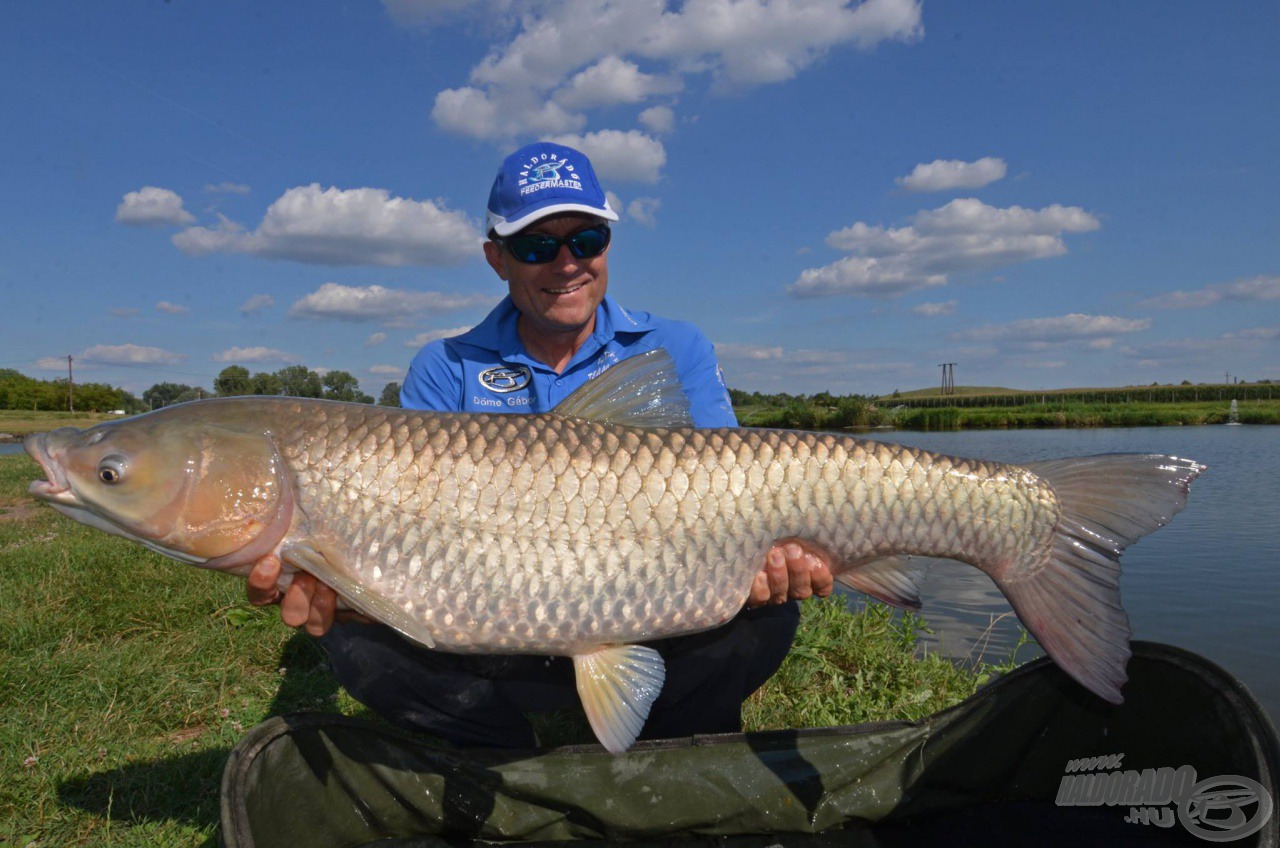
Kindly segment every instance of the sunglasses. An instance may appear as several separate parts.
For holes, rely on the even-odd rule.
[[[504,238],[494,238],[495,242],[504,247],[518,261],[528,264],[546,264],[555,260],[562,245],[567,246],[574,257],[578,259],[593,258],[603,253],[610,243],[611,231],[607,224],[601,224],[564,237],[538,233],[519,234]]]

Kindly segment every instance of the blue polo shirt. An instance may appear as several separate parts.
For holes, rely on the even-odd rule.
[[[688,396],[695,427],[737,426],[728,393],[714,353],[713,345],[694,325],[627,310],[606,296],[597,310],[594,331],[561,374],[527,354],[517,334],[518,312],[508,295],[478,326],[459,336],[430,342],[414,357],[401,390],[401,401],[404,408],[451,412],[549,412],[568,395],[618,361],[656,348],[665,348],[673,358],[680,383]]]

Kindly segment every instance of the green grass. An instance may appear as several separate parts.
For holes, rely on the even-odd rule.
[[[90,427],[102,422],[119,418],[105,413],[79,413],[0,409],[0,432],[20,437],[35,432],[40,432],[67,426],[82,428]]]
[[[242,581],[188,567],[73,522],[30,500],[24,492],[39,470],[25,455],[0,457],[0,739],[0,845],[215,846],[220,775],[230,749],[248,729],[271,715],[314,709],[368,716],[367,712],[336,686],[315,646],[279,622],[276,611],[247,607]],[[749,728],[774,728],[922,717],[973,693],[991,669],[959,667],[936,655],[920,656],[914,640],[923,622],[874,604],[855,616],[837,601],[807,603],[796,647],[777,676],[748,702],[743,716]],[[544,742],[589,741],[583,722],[571,714],[541,717],[537,725]]]
[[[1229,406],[1221,402],[1148,403],[1140,402],[1119,404],[1050,402],[1042,404],[1034,403],[1017,406],[952,407],[946,406],[897,409],[892,418],[893,425],[902,429],[929,430],[1040,428],[1067,427],[1076,428],[1099,427],[1161,426],[1224,424],[1228,419]],[[1246,424],[1280,424],[1280,400],[1246,400],[1238,404],[1240,422]]]

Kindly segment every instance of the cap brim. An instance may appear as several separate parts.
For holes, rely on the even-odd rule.
[[[487,221],[488,229],[501,237],[509,236],[542,219],[559,214],[578,212],[609,221],[618,221],[620,217],[607,206],[603,209],[583,204],[559,203],[535,209],[516,219],[508,221],[489,212]]]

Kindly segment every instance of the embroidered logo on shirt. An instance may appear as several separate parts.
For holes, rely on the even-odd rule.
[[[484,388],[497,393],[508,393],[521,390],[530,384],[532,377],[530,369],[525,366],[495,366],[482,371],[478,376],[479,381]]]

